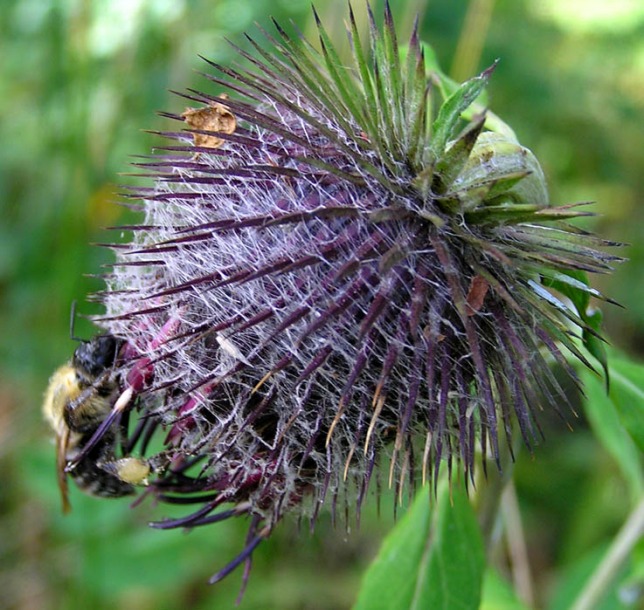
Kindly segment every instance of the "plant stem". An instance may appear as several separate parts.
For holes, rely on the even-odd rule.
[[[630,515],[611,545],[603,559],[589,579],[570,610],[591,610],[596,607],[610,585],[635,544],[639,541],[644,534],[644,497]]]
[[[524,530],[521,521],[521,517],[516,489],[514,482],[510,481],[503,494],[501,506],[501,512],[505,526],[507,544],[510,557],[513,580],[519,598],[529,607],[534,607],[535,603],[534,589],[532,579]]]

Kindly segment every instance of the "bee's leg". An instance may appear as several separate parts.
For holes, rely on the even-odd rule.
[[[149,482],[148,477],[152,474],[162,473],[168,468],[171,462],[171,456],[170,452],[164,451],[147,459],[140,457],[129,456],[118,459],[105,460],[107,453],[96,464],[103,470],[125,482],[134,485],[148,486]]]
[[[117,419],[129,404],[133,396],[133,388],[130,386],[119,396],[112,410],[109,414],[100,424],[96,429],[88,441],[81,450],[72,460],[68,461],[65,471],[68,472],[72,471],[85,456],[94,448],[104,435],[112,426]]]
[[[97,464],[99,468],[127,484],[145,486],[149,485],[148,478],[152,470],[149,462],[143,458],[133,457],[126,457],[109,461],[98,461]]]
[[[118,422],[118,431],[119,443],[122,456],[123,455],[128,455],[128,440],[129,436],[128,434],[130,419],[130,410],[124,410],[121,415]]]
[[[61,493],[62,511],[65,514],[69,513],[71,509],[71,505],[69,501],[69,494],[67,476],[65,471],[66,461],[66,453],[69,442],[70,430],[66,427],[61,434],[57,436],[56,459],[56,464],[58,484]]]

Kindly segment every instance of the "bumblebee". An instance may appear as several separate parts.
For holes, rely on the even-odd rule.
[[[71,361],[61,367],[52,375],[44,398],[43,413],[56,435],[56,463],[58,483],[61,492],[63,512],[70,512],[66,471],[68,463],[79,456],[99,427],[110,414],[119,394],[119,387],[114,377],[114,369],[122,342],[110,335],[99,335],[88,341],[82,341],[75,351]],[[69,473],[78,487],[87,494],[102,497],[120,497],[134,493],[136,485],[147,484],[150,467],[146,460],[130,457],[115,459],[116,434],[110,426]]]

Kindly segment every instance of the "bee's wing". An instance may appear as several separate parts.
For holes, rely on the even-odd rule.
[[[69,440],[70,431],[66,426],[64,430],[57,435],[56,444],[56,462],[58,485],[60,490],[62,503],[62,510],[65,514],[70,512],[71,506],[69,498],[67,474],[65,471],[67,461],[66,456]]]

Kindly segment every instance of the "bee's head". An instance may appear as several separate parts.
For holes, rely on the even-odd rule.
[[[82,341],[75,351],[73,356],[72,363],[74,368],[89,379],[94,379],[114,364],[122,342],[111,335],[98,335],[88,341]]]

